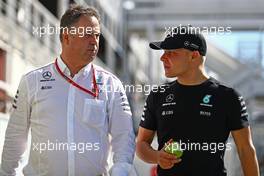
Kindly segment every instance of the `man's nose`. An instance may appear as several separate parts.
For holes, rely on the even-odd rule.
[[[91,41],[92,43],[96,43],[97,42],[97,38],[95,34],[92,34],[91,37]]]
[[[97,36],[95,34],[91,34],[89,37],[91,45],[92,44],[96,44],[97,42]]]
[[[167,60],[168,58],[168,57],[165,53],[161,56],[160,60],[163,62]]]

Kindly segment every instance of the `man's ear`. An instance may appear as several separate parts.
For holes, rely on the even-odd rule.
[[[193,51],[192,54],[192,59],[199,57],[200,57],[200,55],[199,51]]]
[[[69,34],[65,33],[62,33],[62,40],[67,46],[69,43]]]

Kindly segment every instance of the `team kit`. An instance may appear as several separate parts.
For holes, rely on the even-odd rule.
[[[206,41],[203,34],[190,26],[172,28],[163,41],[149,42],[149,49],[160,50],[164,53],[159,57],[163,65],[165,77],[174,79],[159,86],[145,87],[132,87],[142,91],[147,90],[145,104],[142,110],[142,114],[139,125],[137,135],[134,130],[132,114],[127,90],[118,77],[92,62],[96,58],[99,47],[100,33],[100,16],[96,8],[73,5],[62,16],[60,26],[60,37],[62,52],[51,63],[31,71],[22,76],[13,104],[6,132],[0,171],[0,176],[15,176],[24,152],[29,148],[29,159],[22,172],[26,176],[110,176],[141,176],[134,164],[135,153],[143,162],[156,165],[155,176],[227,176],[224,160],[225,152],[232,149],[233,145],[228,142],[230,133],[234,139],[245,176],[259,176],[256,154],[250,134],[250,127],[246,103],[238,91],[220,82],[206,73],[205,66],[207,47]],[[63,29],[88,29],[88,34],[79,35]],[[158,148],[153,148],[151,144],[157,138]]]

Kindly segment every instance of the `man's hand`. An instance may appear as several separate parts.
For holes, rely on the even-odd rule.
[[[173,167],[174,165],[175,164],[181,162],[181,159],[176,157],[175,155],[167,153],[166,151],[165,153],[165,148],[167,147],[169,143],[173,141],[171,138],[164,146],[161,150],[157,151],[157,162],[159,166],[163,169],[169,169]]]
[[[138,157],[142,159],[144,161],[149,163],[158,164],[161,168],[165,169],[169,169],[173,167],[174,165],[175,164],[180,162],[182,160],[178,158],[175,155],[171,154],[165,152],[165,149],[168,145],[170,143],[174,140],[173,139],[169,140],[163,147],[162,149],[158,151],[152,148],[151,145],[152,142],[155,134],[155,131],[149,130],[142,127],[139,127],[139,130],[137,140],[137,153]]]

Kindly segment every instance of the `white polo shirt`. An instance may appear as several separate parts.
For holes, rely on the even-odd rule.
[[[110,146],[112,147],[114,165],[118,163],[124,163],[132,164],[135,150],[135,137],[132,125],[132,121],[130,107],[124,90],[122,84],[119,79],[112,74],[95,65],[91,68],[91,63],[84,67],[71,79],[69,70],[60,57],[58,57],[57,61],[59,69],[69,78],[80,86],[92,91],[93,86],[93,69],[99,91],[99,97],[95,98],[91,95],[83,91],[67,81],[57,70],[54,63],[45,66],[30,72],[22,77],[14,102],[12,111],[6,132],[5,142],[2,156],[1,175],[15,175],[15,170],[18,166],[18,162],[26,148],[28,132],[31,130],[31,146],[29,158],[29,162],[23,170],[24,175],[29,176],[35,176],[39,175],[44,176],[81,176],[85,175],[94,176],[107,173],[107,162]]]

